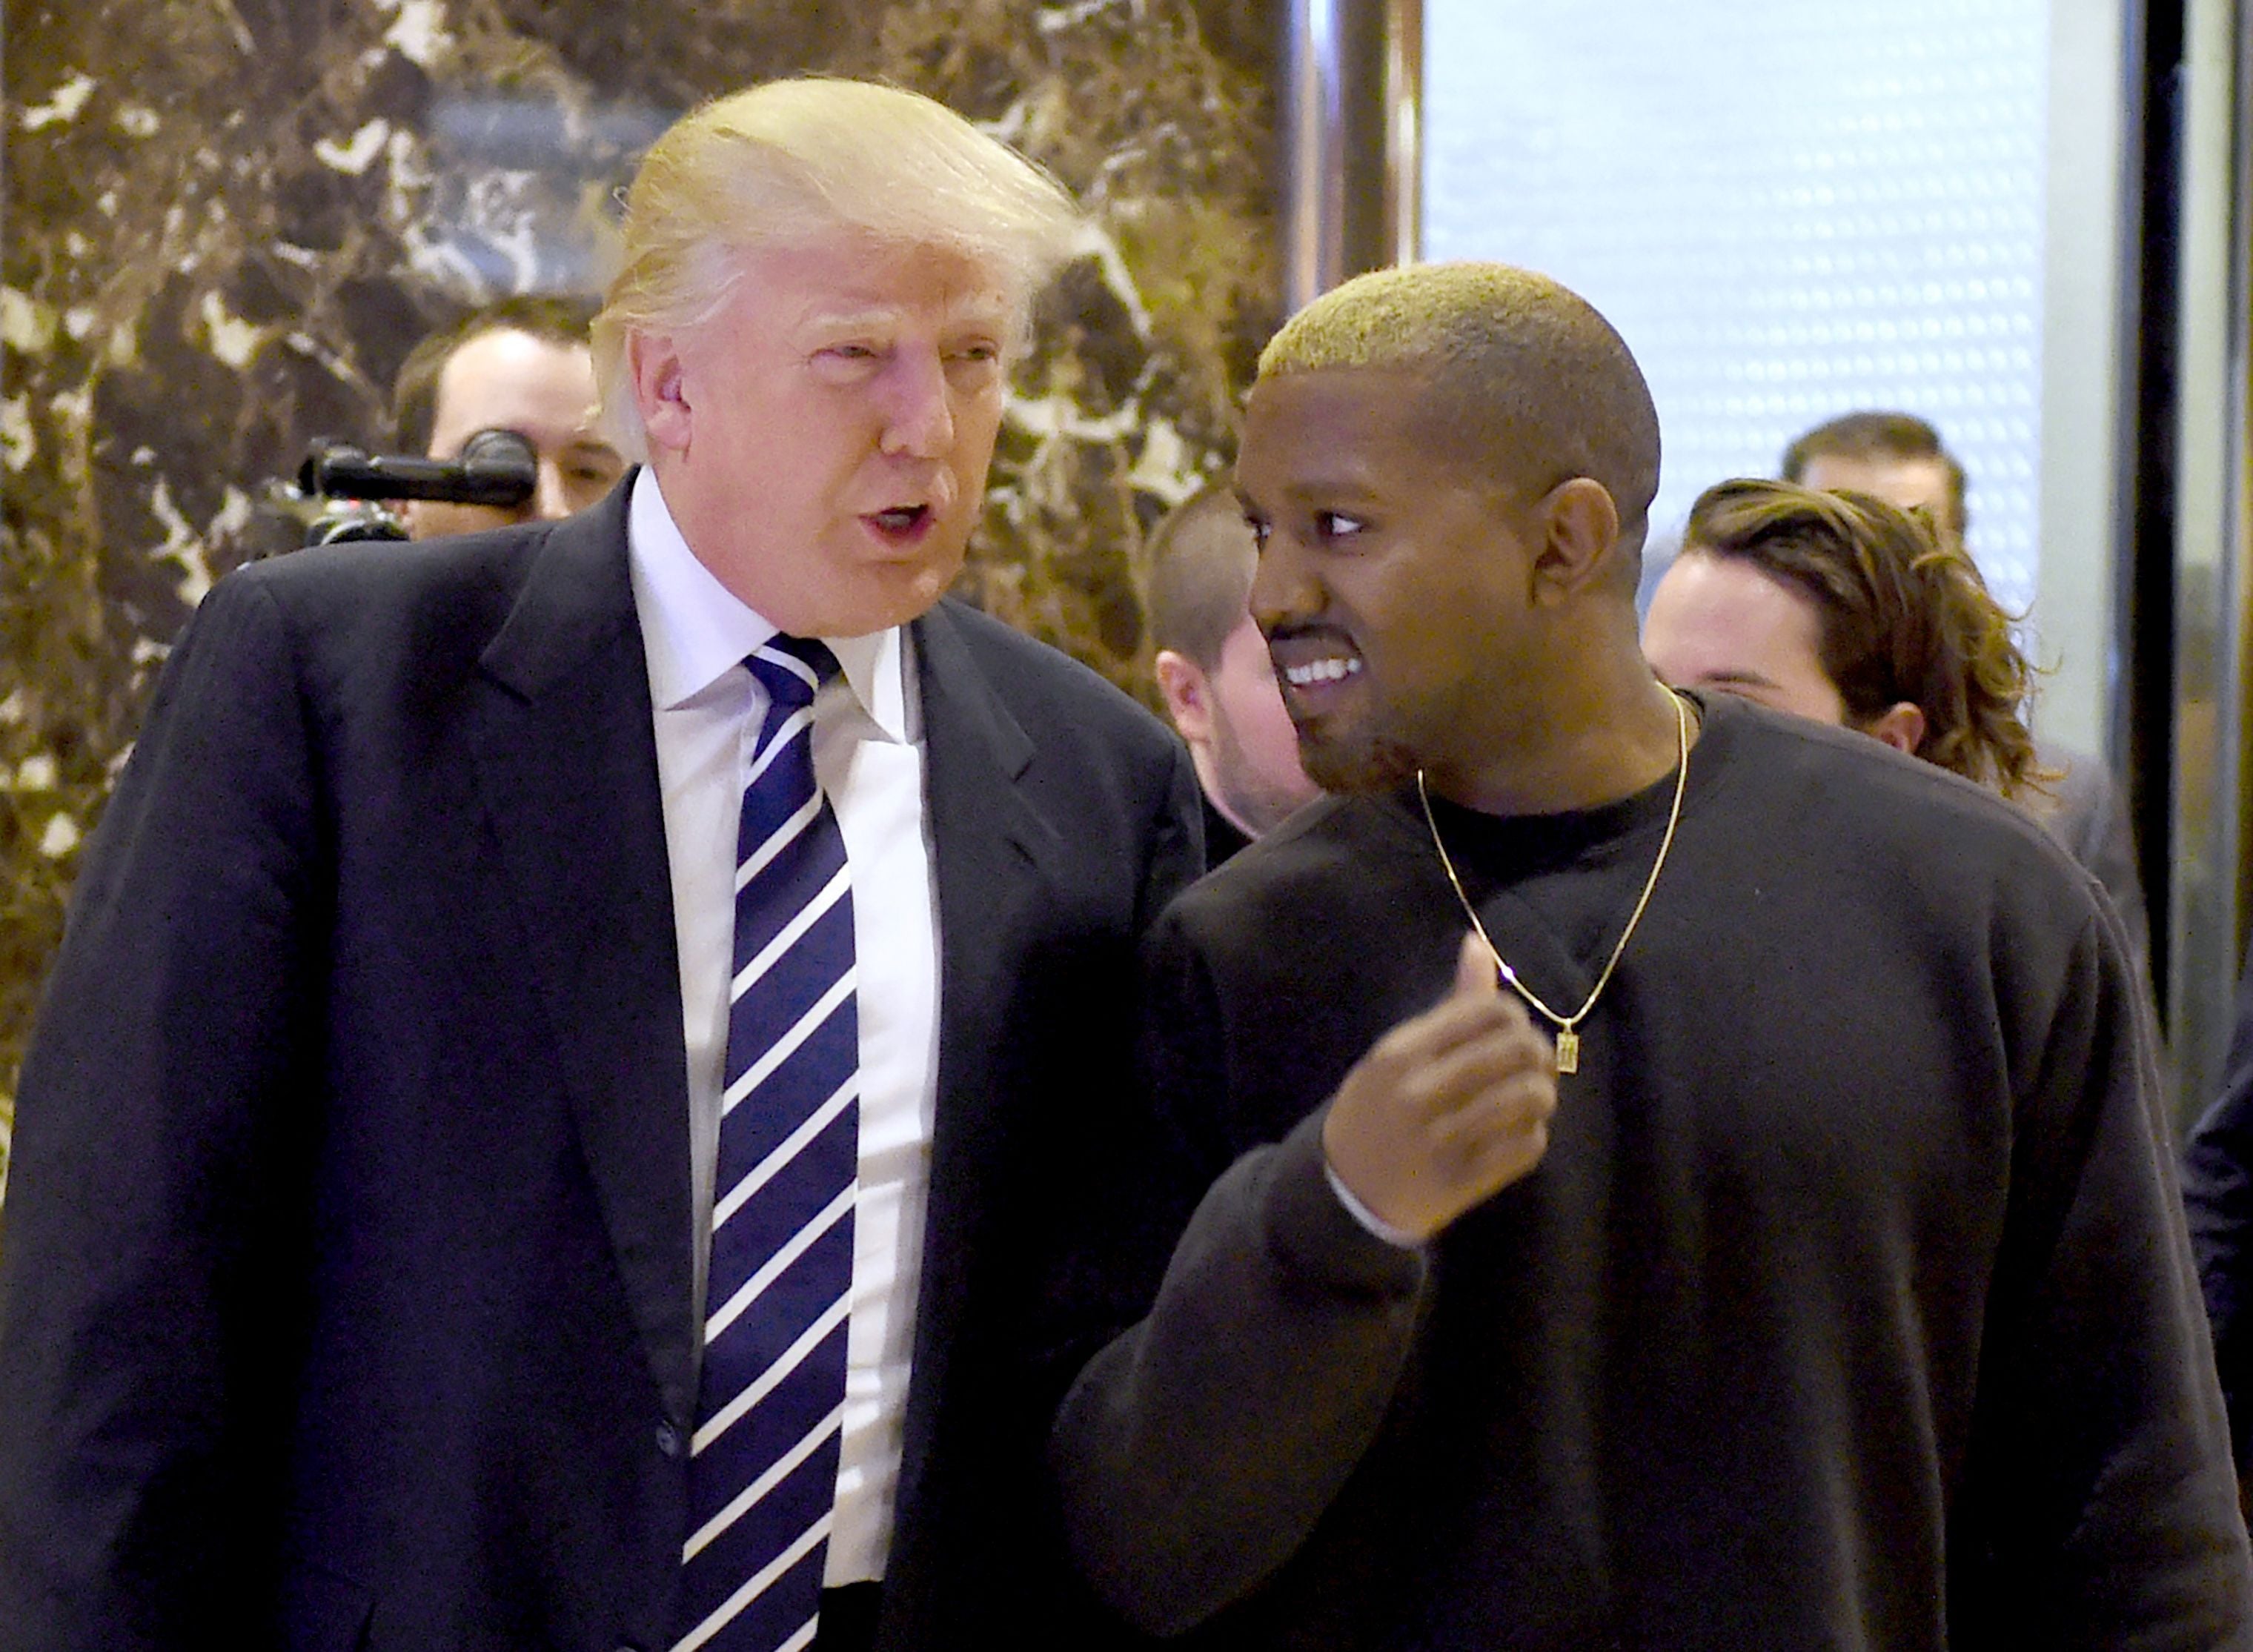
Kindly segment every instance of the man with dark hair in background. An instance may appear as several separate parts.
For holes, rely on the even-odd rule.
[[[1958,460],[1945,449],[1935,427],[1915,415],[1888,409],[1850,412],[1806,431],[1787,446],[1781,464],[1782,479],[1821,491],[1851,491],[1866,493],[1903,508],[1924,508],[1938,533],[1963,541],[1968,521],[1966,472]]]
[[[1943,537],[1964,544],[1968,526],[1967,476],[1931,423],[1913,415],[1892,410],[1860,410],[1842,415],[1808,430],[1788,445],[1781,463],[1783,479],[1821,491],[1861,491],[1904,509],[1922,510]],[[2131,820],[2106,766],[2096,756],[2037,736],[2039,766],[2056,777],[2026,799],[2039,819],[2100,881],[2120,914],[2138,971],[2149,991],[2149,922]]]
[[[1257,547],[1231,487],[1209,483],[1169,512],[1150,536],[1142,584],[1145,606],[1155,648],[1154,672],[1170,717],[1189,749],[1204,798],[1207,864],[1217,865],[1320,794],[1301,765],[1295,731],[1285,709],[1266,647],[1248,610],[1248,596],[1257,563]]]
[[[1149,1120],[1121,1119],[1082,1268],[1092,1353],[1058,1414],[1050,1447],[1068,1533],[1085,1575],[1138,1625],[1215,1652],[2019,1648],[2208,1652],[2253,1635],[2253,1577],[2131,971],[2115,917],[2060,847],[2002,799],[1858,734],[1658,683],[1639,649],[1632,593],[1660,459],[1656,410],[1627,345],[1587,303],[1546,278],[1500,266],[1441,263],[1357,277],[1298,313],[1265,349],[1235,472],[1263,551],[1252,598],[1322,798],[1176,899],[1148,947]]]
[[[425,539],[524,521],[560,519],[599,500],[623,476],[625,463],[596,426],[598,394],[589,338],[593,306],[562,297],[518,296],[487,303],[419,342],[394,380],[393,416],[401,452],[443,460],[457,458],[471,438],[486,430],[509,429],[524,438],[536,460],[538,480],[534,492],[521,505],[512,508],[411,500],[401,508],[411,538]]]

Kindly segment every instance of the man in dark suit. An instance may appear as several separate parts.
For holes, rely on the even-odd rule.
[[[221,581],[177,646],[88,861],[23,1082],[0,1285],[0,1648],[984,1648],[1073,1643],[1036,1493],[1042,1268],[1126,1059],[1137,934],[1201,861],[1191,766],[1155,721],[1065,659],[941,597],[978,512],[1009,357],[1076,221],[1051,180],[927,100],[852,82],[797,80],[724,99],[687,117],[646,157],[628,201],[624,266],[595,333],[608,424],[645,468],[585,515],[427,544],[307,550]],[[772,1227],[774,1201],[839,1167],[819,1216]],[[761,1033],[767,997],[820,980],[820,994]]]

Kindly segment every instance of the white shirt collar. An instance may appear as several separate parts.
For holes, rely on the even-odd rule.
[[[673,709],[700,694],[778,632],[778,628],[729,591],[687,546],[664,500],[654,471],[644,466],[632,481],[628,528],[629,547],[654,705],[660,710]],[[820,638],[838,658],[846,683],[862,708],[889,740],[904,742],[911,739],[904,688],[903,632],[896,627],[859,637]]]

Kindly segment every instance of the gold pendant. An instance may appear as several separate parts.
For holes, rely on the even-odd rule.
[[[1576,1031],[1569,1027],[1561,1027],[1558,1031],[1555,1042],[1556,1067],[1559,1075],[1568,1075],[1577,1072],[1580,1047],[1580,1040]]]

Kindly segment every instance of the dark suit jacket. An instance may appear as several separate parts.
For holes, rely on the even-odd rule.
[[[2037,798],[2033,810],[2047,831],[2101,883],[2121,919],[2138,978],[2149,995],[2149,923],[2129,813],[2103,762],[2096,756],[2045,740],[2037,745],[2037,761],[2042,768],[2061,772],[2047,800]]]
[[[2235,1019],[2218,1095],[2196,1123],[2184,1148],[2182,1192],[2231,1429],[2234,1453],[2242,1483],[2253,1488],[2253,951],[2250,951],[2237,986]]]
[[[423,546],[344,545],[251,567],[213,590],[167,664],[138,747],[92,845],[23,1083],[0,1276],[0,1647],[16,1652],[150,1647],[601,1649],[665,1645],[685,1529],[685,1439],[694,1405],[685,1063],[671,903],[644,652],[630,595],[621,491],[581,519]],[[1036,1460],[1052,1398],[1030,1373],[1052,1230],[1099,1159],[1080,1121],[1127,1070],[1137,935],[1200,864],[1195,783],[1185,752],[1152,718],[1064,658],[951,603],[917,623],[942,956],[938,1097],[915,1356],[881,1645],[892,1649],[1059,1644]]]

